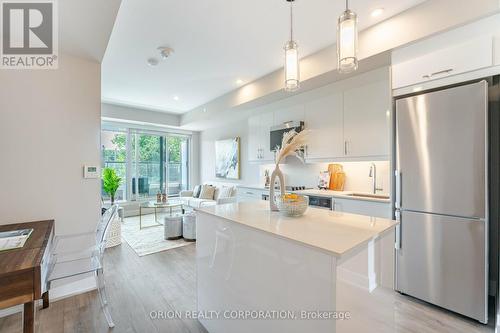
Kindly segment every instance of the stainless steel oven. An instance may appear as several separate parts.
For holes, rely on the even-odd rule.
[[[315,207],[316,208],[320,208],[324,209],[333,210],[333,206],[332,204],[333,200],[331,197],[313,196],[309,196],[309,206]]]

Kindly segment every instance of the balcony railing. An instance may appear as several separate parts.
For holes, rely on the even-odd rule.
[[[161,166],[160,162],[139,162],[137,163],[133,163],[133,174],[132,179],[135,183],[135,174],[138,174],[139,182],[139,197],[154,197],[158,192],[164,188],[164,183],[160,174]],[[182,163],[166,163],[168,179],[168,192],[169,196],[175,196],[179,194],[181,190],[186,189],[187,185],[185,180],[182,179]],[[126,180],[126,162],[112,161],[105,161],[103,166],[114,169],[119,177]],[[123,182],[117,192],[116,198],[119,200],[125,199],[125,182]],[[133,193],[135,194],[135,184],[132,184]],[[138,172],[135,172],[135,164],[138,168]],[[102,195],[106,197],[105,193]]]

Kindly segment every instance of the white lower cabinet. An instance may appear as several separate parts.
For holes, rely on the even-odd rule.
[[[240,202],[256,200],[262,200],[262,195],[266,193],[266,191],[253,188],[238,187],[237,190],[237,200]]]
[[[339,280],[344,281],[369,292],[371,292],[379,286],[391,289],[394,289],[394,262],[395,258],[394,253],[395,234],[393,230],[391,233],[369,243],[368,247],[362,249],[346,262],[338,267]],[[360,200],[333,198],[333,207],[335,211],[356,214],[374,216],[374,223],[376,223],[376,217],[385,218],[391,218],[391,204],[389,203]]]
[[[387,202],[381,202],[351,199],[333,198],[333,210],[336,211],[349,213],[356,214],[373,216],[383,218],[391,218],[391,204]]]

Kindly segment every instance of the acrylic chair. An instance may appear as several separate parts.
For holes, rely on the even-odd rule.
[[[53,244],[47,281],[47,290],[50,290],[52,282],[63,279],[75,276],[93,273],[95,276],[98,293],[104,314],[110,328],[115,326],[108,308],[108,300],[105,287],[103,272],[103,257],[106,244],[106,233],[111,222],[116,216],[118,206],[114,205],[103,214],[95,232],[77,234],[61,236],[56,237]],[[78,239],[83,240],[91,236],[95,236],[95,245],[85,249],[72,251],[66,250],[73,245],[78,243]],[[59,251],[58,247],[65,247],[66,251]],[[60,246],[65,243],[70,246]]]

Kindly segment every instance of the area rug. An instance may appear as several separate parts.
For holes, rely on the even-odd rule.
[[[183,239],[175,240],[164,240],[164,227],[161,225],[147,228],[139,229],[139,217],[130,217],[124,219],[122,226],[122,239],[136,252],[138,256],[143,256],[180,247],[194,244],[194,242],[188,242]],[[150,214],[148,215],[143,215],[142,225],[152,225],[154,222],[154,214]],[[161,222],[161,215],[157,217]]]

